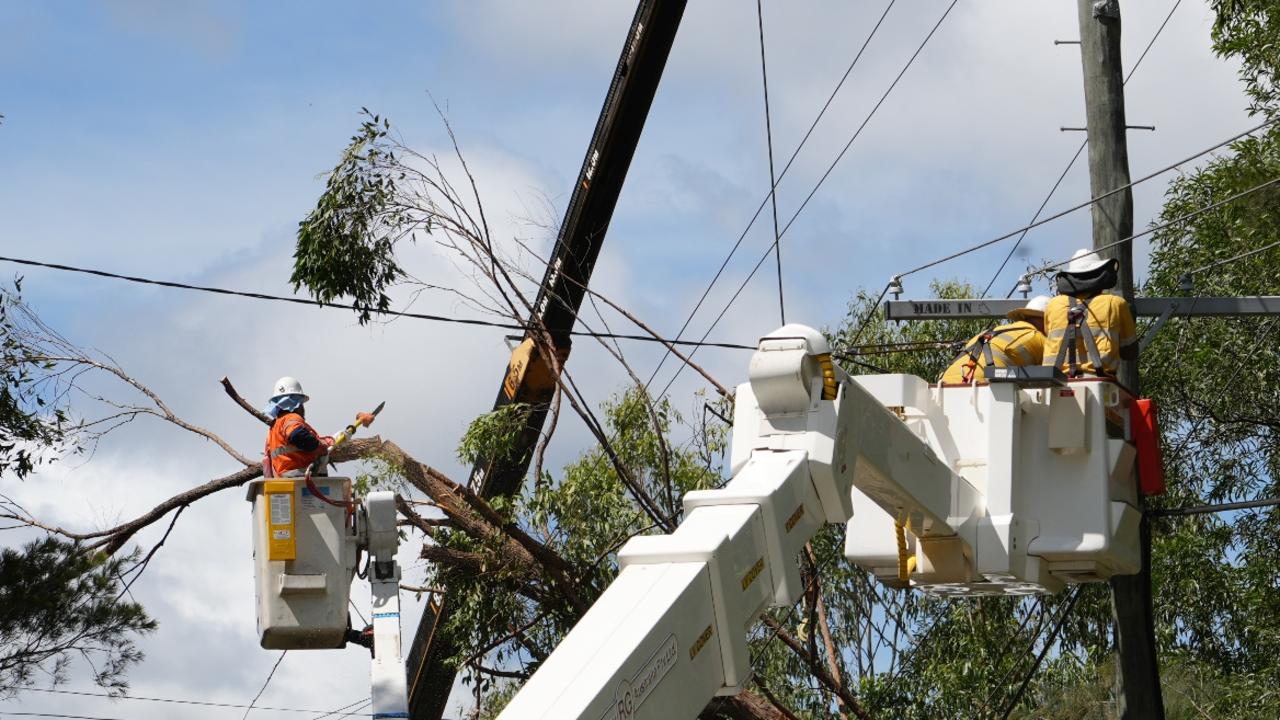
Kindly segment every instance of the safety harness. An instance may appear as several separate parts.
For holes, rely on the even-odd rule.
[[[1103,365],[1094,336],[1093,328],[1089,327],[1087,321],[1089,310],[1087,300],[1079,300],[1073,296],[1068,296],[1068,322],[1054,365],[1061,368],[1066,358],[1069,368],[1068,377],[1072,378],[1081,377],[1080,365],[1077,354],[1077,337],[1082,339],[1089,359],[1093,364],[1095,375],[1104,375]]]
[[[1024,330],[1010,326],[1002,326],[983,333],[961,351],[969,357],[965,366],[962,381],[967,384],[972,382],[976,372],[979,354],[983,357],[985,367],[994,367],[994,356],[991,344],[994,339],[1005,337],[1011,338]],[[1009,359],[1004,353],[997,350],[1000,354],[1006,365],[1010,364]]]

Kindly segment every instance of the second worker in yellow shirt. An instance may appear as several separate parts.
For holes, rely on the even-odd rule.
[[[1011,322],[975,336],[966,343],[964,351],[945,371],[939,381],[945,384],[967,384],[975,382],[985,382],[982,370],[990,364],[996,367],[1021,367],[1041,364],[1044,350],[1044,313],[1050,299],[1045,296],[1036,296],[1024,307],[1010,312],[1006,315]]]

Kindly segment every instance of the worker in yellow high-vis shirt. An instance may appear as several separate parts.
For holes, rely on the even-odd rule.
[[[976,382],[985,382],[983,373],[984,367],[1023,367],[1041,364],[1045,338],[1043,317],[1049,298],[1045,296],[1036,296],[1024,306],[1006,314],[1010,322],[974,336],[965,345],[963,352],[945,371],[939,381],[945,384],[968,384]]]
[[[1044,346],[1043,365],[1057,366],[1069,377],[1098,376],[1115,377],[1121,359],[1130,360],[1137,357],[1138,341],[1135,321],[1128,304],[1122,297],[1105,292],[1117,283],[1119,260],[1100,257],[1095,250],[1081,249],[1074,254],[1066,269],[1059,273],[1057,279],[1058,295],[1049,301],[1045,314],[1046,341]]]

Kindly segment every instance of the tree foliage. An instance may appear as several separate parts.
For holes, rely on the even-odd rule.
[[[588,450],[554,477],[530,485],[514,500],[494,502],[506,517],[567,563],[584,602],[592,602],[616,575],[616,551],[631,536],[656,531],[656,524],[638,508],[618,473],[619,465],[652,496],[670,500],[677,509],[684,492],[711,487],[721,480],[720,466],[714,461],[724,444],[724,428],[714,429],[673,447],[664,436],[683,419],[665,399],[651,407],[639,391],[630,391],[602,406],[615,457],[600,447]],[[490,706],[510,695],[499,691],[504,684],[475,667],[518,667],[520,674],[530,674],[581,616],[581,611],[546,577],[531,577],[493,542],[487,543],[457,529],[445,529],[431,538],[439,546],[477,558],[473,567],[443,563],[436,572],[436,581],[447,586],[455,610],[446,629],[466,651],[455,659],[461,668],[471,670],[470,681],[481,685],[483,702]],[[486,414],[470,427],[459,453],[471,455],[471,447],[490,447],[498,440],[512,441],[509,433]],[[497,437],[480,437],[489,431]]]
[[[365,120],[344,151],[338,164],[328,176],[325,189],[313,210],[299,223],[294,270],[290,279],[296,290],[305,285],[314,297],[322,303],[349,296],[357,307],[361,324],[368,322],[374,310],[388,310],[391,302],[385,290],[405,275],[393,254],[397,241],[410,236],[415,228],[398,202],[396,180],[404,175],[397,169],[394,148],[388,143],[389,121],[364,109]]]
[[[55,683],[62,681],[73,658],[82,657],[92,669],[98,684],[120,693],[128,687],[124,678],[126,670],[143,658],[133,639],[154,630],[157,624],[147,616],[141,605],[125,598],[119,579],[127,570],[126,565],[136,564],[137,556],[110,558],[53,536],[24,545],[19,551],[8,547],[0,553],[0,695],[12,695],[19,689],[32,686],[42,676]]]
[[[1193,688],[1215,688],[1216,695],[1199,698],[1209,708],[1238,717],[1265,717],[1273,706],[1255,702],[1259,694],[1270,695],[1280,677],[1280,572],[1278,564],[1280,513],[1262,510],[1163,519],[1153,526],[1153,571],[1161,647]],[[1280,380],[1277,318],[1206,318],[1171,322],[1154,341],[1142,364],[1144,389],[1160,402],[1169,493],[1159,505],[1178,506],[1280,496],[1279,398],[1275,390]],[[1151,295],[1178,295],[1181,281],[1189,272],[1194,296],[1276,295],[1280,264],[1280,220],[1280,189],[1272,186],[1157,233],[1153,241],[1151,272],[1144,291]],[[1276,85],[1280,63],[1280,7],[1270,2],[1237,0],[1216,3],[1215,50],[1238,60],[1254,112],[1280,118],[1280,97]],[[1168,189],[1160,223],[1280,177],[1280,132],[1274,127],[1231,145],[1231,152],[1174,181]],[[1259,693],[1231,691],[1227,688],[1249,688]]]
[[[54,459],[72,440],[72,433],[64,407],[65,397],[55,377],[51,375],[55,364],[38,358],[46,354],[40,339],[41,323],[21,300],[21,278],[15,280],[13,292],[0,288],[0,476],[10,473],[22,480],[42,462]]]
[[[1280,112],[1280,6],[1273,0],[1214,0],[1213,6],[1216,14],[1212,35],[1215,51],[1220,55],[1236,59],[1241,62],[1240,76],[1253,103],[1251,111],[1275,118]]]

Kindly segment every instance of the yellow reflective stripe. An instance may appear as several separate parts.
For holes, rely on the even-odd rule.
[[[300,452],[300,449],[291,445],[286,445],[277,448],[270,453],[270,457],[273,459],[281,455],[297,452]]]

